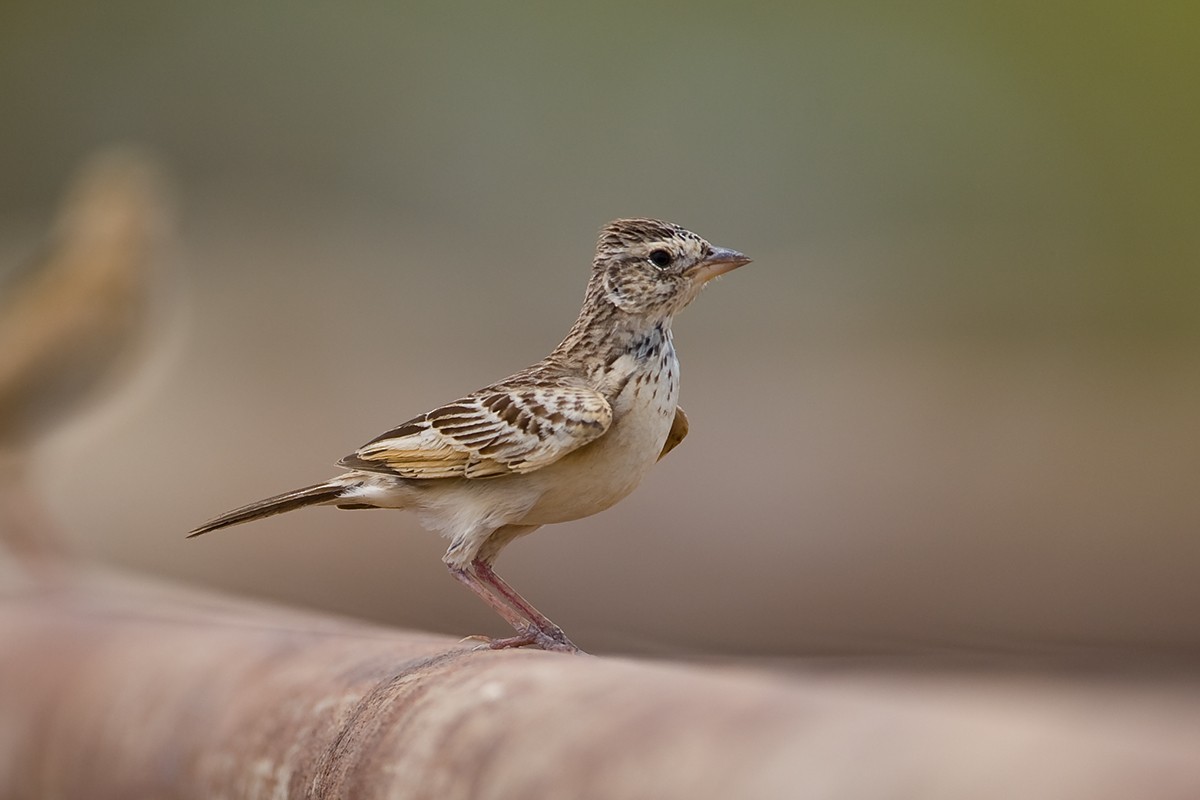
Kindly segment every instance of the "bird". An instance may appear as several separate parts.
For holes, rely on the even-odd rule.
[[[671,329],[673,317],[689,305],[712,280],[752,261],[741,252],[716,246],[674,223],[648,218],[626,218],[608,223],[600,232],[581,310],[562,342],[544,359],[510,376],[411,419],[374,438],[337,463],[347,471],[330,480],[264,499],[225,513],[194,529],[188,537],[307,506],[332,505],[343,509],[390,508],[414,510],[421,524],[451,540],[442,560],[452,575],[514,627],[515,636],[483,638],[490,649],[531,646],[545,650],[582,653],[561,628],[531,605],[494,571],[494,562],[504,546],[544,525],[585,518],[607,509],[631,493],[655,463],[677,447],[689,431],[688,417],[679,405],[680,371]]]
[[[34,497],[28,472],[33,450],[45,437],[112,389],[127,384],[155,336],[152,323],[171,226],[169,192],[163,170],[151,155],[131,145],[113,145],[96,151],[80,166],[65,196],[51,232],[36,256],[8,273],[0,285],[0,541],[21,555],[62,555],[65,547],[55,540],[53,526]]]
[[[113,147],[94,154],[81,168],[66,197],[51,236],[36,258],[9,274],[0,289],[0,448],[20,449],[75,411],[126,369],[149,311],[151,290],[165,238],[164,181],[154,160],[131,147]]]

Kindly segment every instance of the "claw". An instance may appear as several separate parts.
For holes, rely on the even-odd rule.
[[[477,634],[473,634],[461,638],[458,643],[460,644],[464,644],[470,641],[488,643],[493,640],[485,635]]]

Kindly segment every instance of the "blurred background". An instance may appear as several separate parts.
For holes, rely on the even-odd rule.
[[[73,175],[90,156],[116,143],[140,145],[166,175],[163,233],[149,333],[131,345],[142,363],[109,399],[61,428],[36,451],[36,485],[68,544],[102,563],[421,629],[505,635],[504,624],[448,575],[439,560],[446,544],[406,514],[310,510],[184,542],[189,528],[233,506],[333,475],[333,462],[388,427],[537,360],[559,341],[579,307],[597,229],[614,216],[650,215],[673,220],[756,261],[708,290],[675,324],[691,435],[628,500],[599,516],[545,529],[507,549],[499,571],[588,651],[781,656],[911,651],[1171,652],[1200,649],[1200,157],[1200,7],[1193,3],[802,4],[302,4],[273,1],[252,4],[6,3],[0,13],[0,272],[15,275],[41,252]]]

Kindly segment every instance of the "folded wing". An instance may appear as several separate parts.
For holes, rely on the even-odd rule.
[[[374,439],[340,461],[341,465],[356,469],[389,473],[416,480],[454,477],[483,478],[531,472],[552,463],[603,435],[612,423],[612,411],[604,397],[585,386],[539,386],[501,386],[482,391],[421,415]]]

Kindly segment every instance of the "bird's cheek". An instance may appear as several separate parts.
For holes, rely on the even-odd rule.
[[[624,283],[619,277],[610,271],[604,274],[603,285],[606,297],[613,305],[622,310],[630,311],[631,299],[628,295]]]
[[[703,290],[706,284],[701,282],[685,278],[683,282],[678,289],[677,294],[677,310],[684,308],[694,300]]]

